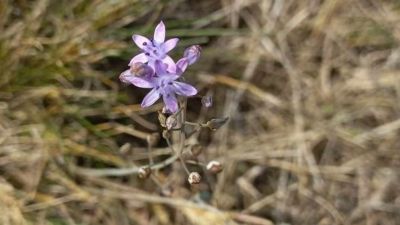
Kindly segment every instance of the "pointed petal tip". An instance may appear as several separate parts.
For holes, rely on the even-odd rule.
[[[166,30],[165,25],[162,20],[156,27],[154,33],[154,40],[158,43],[160,44],[164,42],[165,40],[165,36]]]

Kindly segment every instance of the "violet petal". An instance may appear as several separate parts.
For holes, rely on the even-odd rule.
[[[196,88],[188,84],[180,82],[174,81],[174,85],[175,91],[178,95],[188,96],[192,96],[197,94],[197,92]]]
[[[139,77],[133,76],[126,79],[132,84],[138,87],[143,88],[153,88],[154,86],[151,82]]]
[[[146,46],[152,43],[151,42],[148,38],[147,38],[141,35],[133,35],[132,38],[136,45],[141,49],[145,50]]]
[[[164,42],[165,38],[165,26],[163,22],[161,21],[157,26],[155,29],[154,36],[154,40],[158,43],[160,44]]]
[[[171,39],[170,39],[163,43],[162,46],[161,46],[164,52],[164,53],[168,53],[170,51],[174,48],[175,48],[179,40],[178,38],[173,38]]]
[[[181,75],[186,69],[188,65],[188,60],[185,58],[183,58],[179,60],[178,61],[176,64],[176,73],[179,75]]]
[[[154,64],[156,74],[159,75],[163,75],[167,74],[167,69],[168,65],[159,60],[156,60]]]
[[[160,98],[160,94],[159,91],[154,88],[154,89],[151,90],[144,98],[141,104],[141,107],[146,108],[144,107],[148,107],[152,105]]]
[[[148,60],[147,55],[146,57],[145,53],[141,53],[133,57],[128,65],[131,66],[135,63],[139,62],[142,63],[146,63]]]
[[[174,113],[178,110],[178,106],[177,99],[173,93],[167,93],[163,95],[163,99],[166,109],[172,113]]]
[[[167,70],[172,73],[175,73],[176,71],[176,67],[175,63],[171,57],[167,55],[162,61],[164,63],[168,65],[168,66]]]
[[[143,88],[152,88],[154,87],[153,83],[149,81],[142,78],[136,76],[132,74],[130,70],[127,70],[120,74],[119,79],[124,83],[130,83],[138,87]]]

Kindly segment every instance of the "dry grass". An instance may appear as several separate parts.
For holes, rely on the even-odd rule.
[[[2,0],[0,7],[0,225],[50,224],[54,225],[203,224],[343,224],[394,225],[400,223],[400,108],[400,5],[398,1],[349,0],[307,1],[238,0],[196,1],[58,0]],[[204,121],[213,117],[230,116],[230,123],[215,132],[203,132],[189,140],[190,144],[200,143],[205,148],[198,160],[205,162],[216,158],[224,163],[224,171],[216,176],[208,175],[194,164],[191,169],[201,172],[205,178],[200,185],[188,187],[184,170],[170,155],[163,140],[157,142],[152,153],[157,163],[168,162],[150,179],[143,181],[136,178],[137,166],[147,163],[147,145],[149,138],[154,141],[161,132],[156,113],[160,105],[142,111],[138,104],[145,93],[135,88],[122,86],[117,79],[136,50],[130,40],[131,33],[149,33],[160,18],[166,22],[170,36],[181,36],[180,49],[195,43],[204,46],[201,61],[189,69],[186,77],[205,93],[214,93],[214,107],[208,111],[202,108],[198,99],[188,100],[190,121]],[[117,171],[117,176],[106,176],[108,171]]]

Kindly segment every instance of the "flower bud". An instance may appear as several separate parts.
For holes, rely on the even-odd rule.
[[[151,170],[149,167],[141,167],[140,169],[139,167],[138,176],[141,179],[145,179],[149,177],[150,176],[152,171]]]
[[[206,125],[209,129],[214,130],[216,130],[223,126],[229,119],[229,117],[225,117],[227,118],[220,118],[212,119],[206,123]]]
[[[223,169],[223,167],[221,163],[217,161],[213,160],[214,161],[211,161],[207,164],[206,168],[208,171],[217,174],[215,173],[220,173]]]
[[[130,84],[129,79],[130,76],[132,76],[131,72],[129,70],[125,70],[127,71],[122,72],[119,76],[120,81],[125,84]]]
[[[188,59],[188,64],[190,65],[194,63],[199,59],[201,52],[201,47],[198,45],[193,45],[185,49],[184,53],[184,57]]]
[[[153,74],[153,69],[149,66],[146,64],[140,62],[136,62],[130,67],[130,71],[132,75],[142,77],[142,76],[151,75]]]
[[[212,101],[212,96],[208,95],[204,96],[203,96],[201,100],[203,106],[208,108],[212,106],[213,102]]]
[[[189,174],[188,181],[191,185],[195,184],[199,184],[201,180],[201,177],[199,173],[195,172],[192,172]]]
[[[169,130],[173,129],[177,124],[177,120],[175,116],[171,115],[173,116],[169,116],[166,120],[166,128]]]

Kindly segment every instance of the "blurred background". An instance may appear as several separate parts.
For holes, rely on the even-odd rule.
[[[183,224],[206,225],[241,224],[345,224],[394,225],[400,222],[400,0],[201,0],[56,0],[1,0],[0,8],[0,225],[80,225]],[[203,146],[198,161],[220,160],[225,169],[217,175],[207,173],[199,166],[190,164],[190,169],[204,176],[200,185],[189,186],[187,176],[179,163],[174,163],[154,173],[153,179],[141,180],[133,173],[110,176],[95,172],[107,168],[133,168],[147,163],[147,141],[154,136],[153,158],[161,163],[171,155],[160,137],[162,130],[156,118],[161,103],[144,110],[139,105],[147,90],[121,84],[117,76],[126,69],[129,60],[140,51],[131,40],[131,34],[141,34],[149,37],[161,19],[165,22],[168,36],[182,39],[171,55],[177,61],[185,48],[194,44],[202,45],[201,59],[187,70],[184,78],[199,89],[201,95],[212,94],[214,105],[206,110],[198,98],[188,100],[188,121],[204,122],[212,118],[230,116],[229,122],[217,131],[203,130],[188,146]]]

